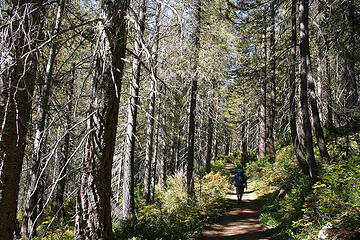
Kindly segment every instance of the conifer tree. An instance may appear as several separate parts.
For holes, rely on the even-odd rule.
[[[100,5],[102,21],[98,21],[97,36],[97,44],[95,64],[95,74],[93,80],[92,96],[89,113],[90,115],[87,123],[88,137],[82,161],[82,167],[80,184],[77,195],[76,236],[77,239],[113,239],[110,198],[111,200],[111,181],[112,165],[114,154],[116,130],[117,128],[119,104],[124,64],[127,24],[125,18],[129,5],[129,0],[123,0],[114,2],[109,0],[103,0]]]

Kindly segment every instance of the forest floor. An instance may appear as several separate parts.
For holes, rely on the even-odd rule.
[[[206,225],[199,240],[204,240],[208,239],[215,240],[231,239],[252,240],[261,240],[270,239],[270,238],[259,221],[259,214],[260,206],[250,182],[247,191],[246,189],[240,204],[237,203],[236,188],[232,186],[228,194],[228,199],[230,203],[229,209],[219,219],[218,223]],[[233,173],[232,164],[228,164],[224,167]]]

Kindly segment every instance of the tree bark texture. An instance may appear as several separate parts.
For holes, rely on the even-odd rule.
[[[39,26],[40,22],[43,17],[42,8],[42,1],[21,1],[16,4],[14,0],[14,4],[10,4],[8,15],[9,24],[6,31],[1,34],[5,41],[0,50],[1,58],[2,56],[0,83],[0,121],[1,125],[0,132],[0,221],[0,239],[13,239],[17,207],[17,200],[21,170],[23,161],[27,134],[31,108],[31,104],[34,88],[34,82],[38,63],[36,47],[36,39],[40,30]],[[24,55],[27,55],[26,60]]]
[[[200,0],[193,0],[194,22],[194,27],[192,35],[193,41],[193,51],[191,71],[193,75],[191,83],[191,89],[189,115],[188,131],[187,146],[187,166],[186,170],[187,186],[187,192],[189,197],[192,197],[194,193],[193,191],[194,189],[193,175],[194,165],[194,152],[195,130],[195,120],[196,98],[197,94],[198,82],[197,78],[198,78],[197,72],[198,64],[198,56],[200,48],[200,22],[201,4]]]
[[[210,173],[211,169],[212,150],[213,146],[214,125],[213,122],[214,108],[212,104],[209,107],[208,125],[207,129],[208,133],[207,138],[207,147],[206,162],[205,167],[206,173]]]
[[[308,67],[309,51],[308,20],[309,3],[308,0],[301,0],[299,9],[300,29],[300,99],[302,115],[303,119],[304,141],[305,149],[307,158],[307,162],[309,170],[308,175],[313,178],[316,176],[316,169],[317,167],[315,159],[312,138],[312,132],[311,127],[310,116],[308,108],[308,83],[309,71]]]
[[[307,77],[309,93],[311,109],[314,128],[318,146],[319,150],[323,163],[328,164],[330,163],[330,157],[328,153],[324,136],[323,130],[320,119],[320,115],[317,103],[315,87],[315,82],[312,73],[311,59],[309,43],[309,39],[307,39],[306,44],[307,45],[303,50],[306,52],[304,53],[306,56],[306,60],[305,64],[307,65]],[[309,38],[308,34],[306,38]],[[308,33],[308,28],[307,30],[307,35]]]
[[[136,34],[134,46],[134,50],[135,56],[132,65],[132,79],[130,83],[129,102],[127,116],[126,135],[124,163],[123,199],[123,213],[122,217],[123,221],[129,221],[131,222],[135,220],[134,179],[134,165],[137,118],[138,105],[139,101],[140,78],[141,68],[142,46],[145,23],[145,17],[147,4],[147,0],[141,0],[138,16],[138,22],[135,27]]]
[[[126,35],[126,24],[125,17],[129,4],[130,0],[115,1],[105,0],[101,2],[101,15],[103,19],[98,25],[98,46],[96,52],[95,75],[93,79],[93,87],[92,100],[90,106],[90,117],[87,123],[88,131],[88,137],[82,162],[82,168],[80,184],[77,197],[76,234],[76,239],[113,239],[111,216],[111,207],[110,203],[111,193],[111,187],[112,165],[114,153],[115,140],[118,118],[119,103],[124,64],[122,59],[125,57]]]
[[[270,4],[270,25],[271,23],[270,32],[270,46],[269,44],[270,50],[270,98],[268,112],[268,122],[267,133],[267,147],[270,161],[275,162],[276,155],[274,135],[275,114],[276,112],[276,72],[275,39],[275,1],[277,0],[272,0]]]
[[[290,83],[290,100],[289,98],[290,106],[290,126],[292,143],[294,147],[296,156],[302,170],[306,175],[309,171],[309,169],[304,155],[301,148],[301,143],[299,137],[297,133],[296,114],[296,103],[295,99],[296,91],[296,54],[297,36],[296,31],[297,33],[296,26],[296,12],[297,0],[292,0],[292,5],[291,12],[292,20],[291,49],[291,54],[290,79],[289,77]]]
[[[267,118],[266,120],[267,104],[267,23],[267,8],[265,4],[263,15],[264,19],[263,40],[262,38],[263,44],[262,48],[263,50],[263,63],[261,79],[260,96],[260,101],[259,124],[259,143],[258,154],[259,158],[264,158],[266,155],[266,148],[267,150],[266,143],[266,134],[267,130],[266,126]]]

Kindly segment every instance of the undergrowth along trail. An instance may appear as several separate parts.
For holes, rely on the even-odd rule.
[[[242,201],[238,206],[237,201],[235,186],[231,186],[227,197],[230,203],[229,210],[223,214],[223,216],[219,219],[218,223],[212,224],[208,224],[205,228],[199,240],[203,240],[210,239],[214,240],[229,239],[254,240],[261,240],[270,239],[268,236],[259,220],[259,214],[260,207],[254,191],[250,183],[247,190],[246,189]],[[231,164],[226,164],[225,168],[232,173],[234,172],[233,165]]]

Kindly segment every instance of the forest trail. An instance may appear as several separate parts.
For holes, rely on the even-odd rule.
[[[214,240],[230,239],[253,240],[261,240],[270,239],[264,230],[259,220],[259,213],[260,207],[255,195],[254,191],[250,183],[247,190],[245,190],[242,201],[238,206],[237,201],[235,186],[232,186],[229,192],[228,197],[230,204],[229,210],[225,212],[216,224],[208,224],[205,228],[199,240],[205,240],[209,239]],[[232,164],[226,164],[225,168],[233,173],[234,172]]]

